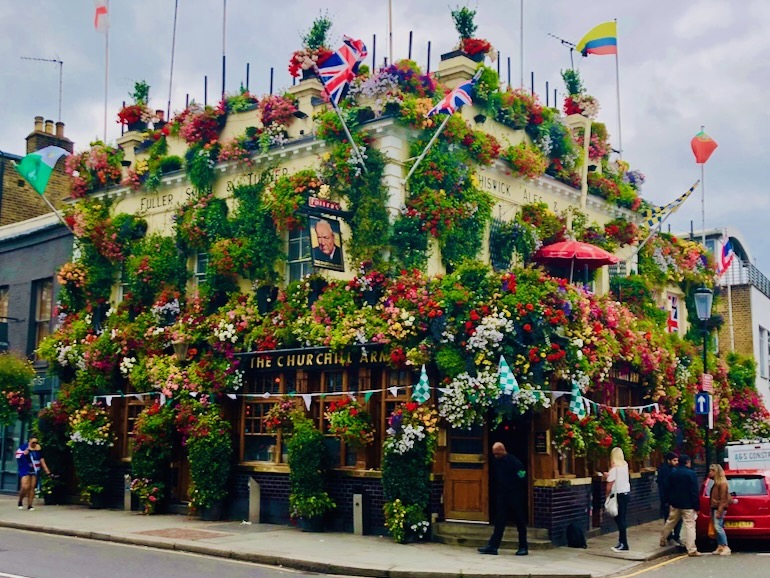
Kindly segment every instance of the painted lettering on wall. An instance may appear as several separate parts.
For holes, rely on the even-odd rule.
[[[173,204],[173,195],[169,193],[169,194],[151,196],[149,197],[141,197],[140,202],[139,213],[145,213],[152,210],[170,206]]]
[[[354,361],[363,366],[382,365],[391,361],[388,353],[384,351],[370,351],[362,350],[359,355],[357,351],[355,356],[349,352],[335,352],[327,350],[320,351],[309,349],[303,352],[259,352],[252,360],[251,365],[253,369],[277,370],[286,369],[297,369],[342,367],[351,365]]]

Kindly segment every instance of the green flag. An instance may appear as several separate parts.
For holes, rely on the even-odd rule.
[[[418,382],[413,389],[412,399],[418,403],[425,403],[430,397],[430,389],[428,377],[426,371],[424,363],[422,366],[420,378]]]
[[[46,188],[56,164],[61,157],[70,154],[61,147],[53,146],[48,146],[25,156],[15,168],[28,183],[42,196]]]

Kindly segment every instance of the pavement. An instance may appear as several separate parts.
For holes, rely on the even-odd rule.
[[[0,527],[194,553],[319,573],[388,578],[509,577],[568,578],[609,576],[630,572],[644,562],[677,552],[675,546],[659,547],[660,522],[654,522],[629,528],[630,552],[615,553],[610,550],[617,540],[616,532],[588,539],[588,549],[557,548],[546,550],[530,550],[529,556],[515,556],[514,550],[500,550],[499,556],[481,555],[474,549],[429,542],[400,545],[382,536],[360,536],[348,533],[306,533],[293,526],[239,522],[204,522],[195,517],[171,514],[147,516],[140,513],[120,510],[94,510],[75,505],[46,506],[39,502],[34,511],[18,510],[15,496],[0,496]],[[515,533],[515,527],[506,531]]]

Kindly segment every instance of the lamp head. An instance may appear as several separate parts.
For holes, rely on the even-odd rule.
[[[706,287],[698,287],[695,291],[694,297],[698,319],[702,321],[707,321],[711,316],[711,312],[713,300],[713,291]]]

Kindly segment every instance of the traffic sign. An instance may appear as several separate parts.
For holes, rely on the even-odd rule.
[[[707,415],[711,414],[711,395],[705,391],[701,391],[696,394],[695,399],[695,415]]]
[[[702,376],[702,380],[701,389],[708,393],[713,394],[713,376],[705,372]]]

